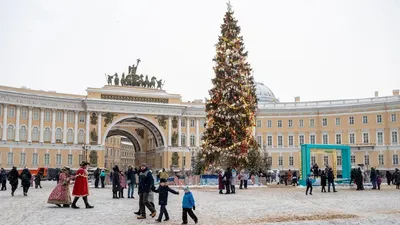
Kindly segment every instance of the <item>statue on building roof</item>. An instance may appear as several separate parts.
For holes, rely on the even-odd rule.
[[[136,72],[139,64],[141,60],[139,59],[137,59],[137,62],[136,67],[134,63],[131,67],[130,65],[128,69],[128,74],[131,75],[136,75]]]
[[[119,84],[119,78],[117,73],[115,73],[114,76],[115,77],[114,80],[114,85],[118,86]]]
[[[165,82],[166,81],[162,82],[162,79],[161,79],[157,81],[157,85],[156,89],[158,89],[162,90],[162,86],[163,86]]]

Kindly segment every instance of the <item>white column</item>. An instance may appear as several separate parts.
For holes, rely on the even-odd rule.
[[[256,127],[254,126],[252,131],[253,137],[256,137]]]
[[[190,147],[190,119],[188,116],[186,119],[186,146],[189,147]]]
[[[168,146],[172,146],[172,133],[171,135],[172,131],[172,118],[170,115],[168,118]]]
[[[28,116],[28,132],[27,130],[28,134],[28,143],[32,143],[32,121],[33,107],[29,107]]]
[[[98,132],[97,130],[98,136],[98,145],[101,145],[102,143],[102,137],[101,133],[102,125],[102,116],[101,112],[98,112]]]
[[[56,143],[56,139],[55,135],[56,131],[56,110],[54,109],[52,109],[52,130],[51,139],[51,143],[54,144]]]
[[[68,110],[64,110],[64,114],[63,127],[63,144],[66,144],[67,142],[67,118]]]
[[[88,112],[90,111],[86,112],[86,122],[85,120],[86,124],[85,133],[86,135],[85,140],[85,144],[90,144],[90,112]]]
[[[8,105],[6,104],[4,104],[3,111],[3,128],[2,139],[5,143],[7,140],[7,129],[8,127],[7,122],[8,114],[7,116],[8,110]]]
[[[181,117],[178,117],[178,147],[181,147],[181,127],[182,129],[181,124],[181,119],[182,121]]]
[[[40,121],[40,138],[39,142],[42,143],[44,142],[44,108],[41,108]]]
[[[17,142],[21,141],[18,139],[20,139],[19,135],[20,125],[20,106],[17,106],[16,113],[16,122],[15,137],[15,141]]]
[[[199,118],[196,118],[196,143],[195,141],[196,147],[199,147],[200,145],[200,140],[199,125]]]
[[[78,144],[78,119],[79,111],[75,111],[74,126],[74,144]]]

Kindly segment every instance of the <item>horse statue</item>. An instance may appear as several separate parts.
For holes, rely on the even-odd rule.
[[[120,81],[121,81],[121,86],[125,86],[126,84],[125,78],[126,80],[125,75],[126,74],[122,73],[122,77]]]
[[[143,77],[144,77],[142,74],[139,76],[140,78],[138,82],[138,86],[141,87],[142,87],[144,83],[144,81]]]
[[[149,81],[148,76],[147,74],[145,80],[142,84],[142,87],[149,87],[150,82]]]
[[[107,80],[108,85],[112,85],[112,80],[113,76],[109,75],[106,74]]]
[[[155,88],[156,80],[157,80],[156,77],[153,76],[151,79],[150,83],[149,84],[149,88]]]
[[[117,73],[115,73],[114,77],[115,75],[114,81],[114,85],[118,86],[119,84],[119,78]]]
[[[156,89],[160,88],[158,89],[162,90],[162,86],[164,86],[165,82],[166,81],[162,82],[162,79],[161,79],[157,81],[157,85]]]

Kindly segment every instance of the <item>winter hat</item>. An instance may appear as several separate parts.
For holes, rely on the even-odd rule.
[[[160,183],[166,183],[168,181],[166,179],[162,178],[160,179]]]
[[[184,185],[183,190],[189,190],[189,186],[185,186]]]
[[[142,167],[147,167],[147,164],[146,163],[142,163],[141,166]]]

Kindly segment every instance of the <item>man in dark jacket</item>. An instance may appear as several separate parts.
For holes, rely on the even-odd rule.
[[[156,222],[161,222],[164,213],[165,215],[165,220],[163,221],[168,221],[169,219],[169,215],[167,211],[166,207],[168,200],[168,192],[170,192],[174,194],[179,195],[179,192],[176,191],[168,187],[167,182],[167,180],[163,178],[161,178],[160,181],[160,185],[156,190],[153,185],[152,191],[158,193],[159,193],[159,197],[160,213],[158,219],[157,218]]]
[[[398,168],[396,168],[394,173],[393,176],[393,181],[396,185],[396,189],[400,189],[400,172]]]
[[[333,188],[333,192],[338,192],[335,190],[334,177],[333,171],[331,167],[329,167],[328,172],[328,192],[330,192],[330,188],[331,184]]]
[[[228,167],[223,176],[222,179],[225,179],[226,193],[224,194],[230,194],[230,189],[231,181],[232,173],[230,168]]]
[[[32,176],[30,172],[26,167],[25,170],[24,168],[20,175],[21,183],[23,187],[23,192],[24,196],[28,196],[27,195],[30,185],[30,183]]]
[[[95,188],[99,188],[98,185],[99,185],[100,175],[100,168],[97,168],[94,173],[95,183]]]
[[[113,198],[119,199],[118,194],[121,188],[120,181],[119,172],[119,168],[116,164],[113,168],[112,185]]]
[[[0,180],[2,187],[1,186],[1,191],[5,190],[4,191],[8,190],[7,189],[6,186],[7,178],[7,174],[5,170],[3,169],[5,168],[1,168],[0,173]]]
[[[18,186],[18,182],[19,174],[16,167],[14,166],[10,172],[8,174],[8,178],[9,182],[12,187],[12,190],[11,195],[14,196],[14,192],[15,192]]]
[[[390,185],[392,180],[392,175],[390,171],[388,171],[390,170],[386,171],[386,177],[388,185]]]
[[[42,173],[40,172],[38,172],[34,179],[35,183],[35,189],[39,188],[38,187],[42,188],[41,183]]]
[[[134,189],[136,182],[135,172],[132,167],[133,166],[129,165],[128,170],[129,171],[126,171],[127,182],[128,186],[128,198],[134,198]]]
[[[377,175],[376,171],[374,167],[371,167],[370,179],[373,186],[372,190],[373,188],[374,190],[377,189]]]
[[[151,216],[154,218],[156,216],[156,212],[154,208],[150,202],[149,201],[149,194],[151,190],[152,186],[154,186],[154,181],[153,177],[151,173],[148,169],[146,164],[144,163],[143,162],[140,169],[138,191],[139,195],[140,215],[136,218],[140,219],[144,219],[146,218],[146,214],[145,207],[147,207],[151,212]]]

